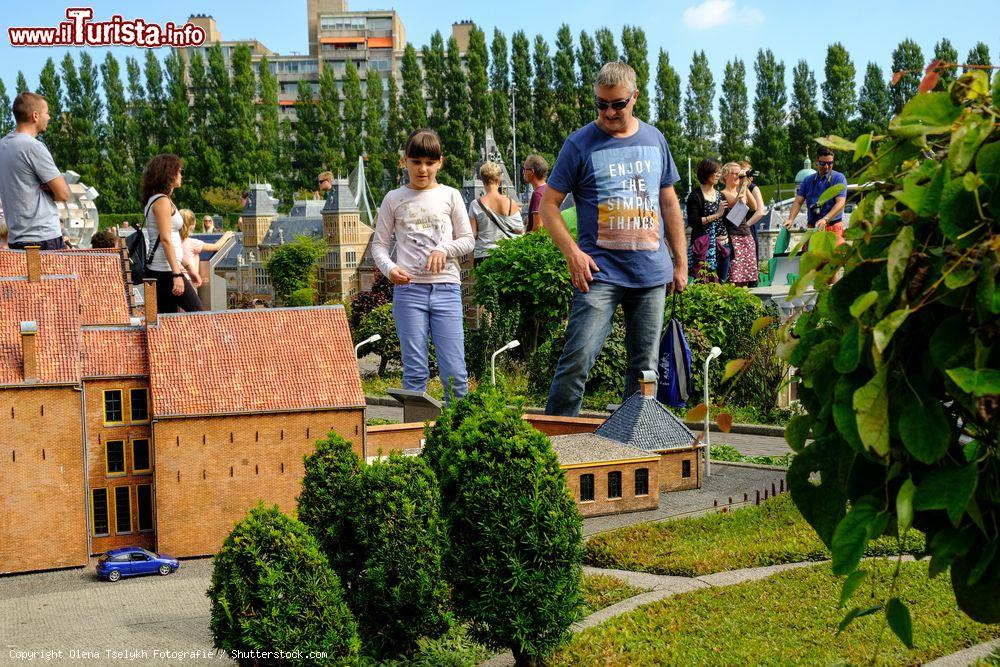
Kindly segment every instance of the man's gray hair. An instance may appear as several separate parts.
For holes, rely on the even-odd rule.
[[[631,91],[635,91],[637,87],[636,82],[636,74],[633,68],[629,65],[619,60],[605,63],[597,75],[595,83],[595,89],[598,87],[626,87]]]

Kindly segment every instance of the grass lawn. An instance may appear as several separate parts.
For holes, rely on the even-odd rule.
[[[779,456],[756,456],[744,455],[735,448],[728,445],[722,444],[719,445],[711,444],[711,457],[713,461],[745,463],[778,466],[788,468],[794,455],[791,451],[787,454]]]
[[[581,614],[581,619],[597,611],[644,592],[648,590],[635,587],[615,577],[608,575],[597,575],[585,574],[582,579],[581,586],[585,604]]]
[[[668,575],[695,576],[750,567],[828,559],[829,552],[795,507],[789,494],[782,494],[757,506],[742,508],[726,513],[716,513],[659,523],[639,524],[595,536],[586,543],[585,563],[593,566]],[[868,545],[868,556],[895,554],[896,539],[882,538]],[[907,551],[921,551],[925,543],[921,534],[911,531],[904,544]]]
[[[889,632],[882,613],[860,618],[837,637],[836,629],[846,610],[836,608],[842,580],[832,575],[827,564],[784,572],[765,580],[680,594],[640,608],[576,635],[571,642],[547,660],[546,665],[626,665],[633,667],[660,665],[800,665],[869,664],[878,647],[877,665],[914,665],[1000,636],[1000,626],[979,624],[967,618],[955,605],[947,575],[928,580],[925,563],[903,563],[897,595],[909,605],[913,619],[914,650],[908,650]],[[883,561],[863,565],[877,581],[875,599],[884,600],[894,563]],[[872,587],[865,583],[851,602],[867,607]]]

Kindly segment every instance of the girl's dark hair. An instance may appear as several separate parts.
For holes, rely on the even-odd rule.
[[[174,179],[183,167],[183,162],[180,157],[174,154],[160,154],[150,159],[145,168],[142,178],[141,192],[143,205],[155,194],[169,194]]]
[[[440,137],[434,129],[422,128],[412,132],[409,136],[405,145],[404,156],[410,158],[428,158],[436,161],[441,159],[442,155],[442,149]]]
[[[719,170],[721,166],[719,161],[713,158],[704,158],[698,165],[696,171],[697,177],[700,183],[705,184],[711,176]]]

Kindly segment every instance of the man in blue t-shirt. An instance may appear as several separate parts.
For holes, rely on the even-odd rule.
[[[614,311],[621,305],[625,314],[627,363],[623,401],[637,391],[640,372],[657,368],[659,344],[667,285],[680,292],[687,284],[687,254],[680,208],[673,186],[679,177],[666,140],[658,130],[634,117],[633,110],[638,94],[635,71],[628,65],[618,61],[604,64],[594,84],[598,119],[569,136],[562,147],[541,203],[541,221],[566,258],[575,292],[565,343],[549,393],[545,414],[575,416],[580,412],[586,380],[611,328]],[[577,210],[578,242],[573,240],[558,209],[568,193],[572,193]]]
[[[833,152],[824,146],[817,150],[817,172],[806,177],[799,185],[785,225],[790,229],[804,202],[807,207],[807,227],[821,231],[828,230],[836,233],[838,245],[844,242],[843,213],[847,195],[847,181],[843,173],[833,170],[834,158]],[[817,204],[823,193],[830,188],[839,185],[843,186],[840,191],[821,205]]]

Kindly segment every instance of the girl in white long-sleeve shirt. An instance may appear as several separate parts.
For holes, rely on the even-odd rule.
[[[458,190],[436,183],[436,175],[443,163],[440,138],[432,129],[421,129],[412,133],[407,141],[404,153],[409,183],[388,193],[381,204],[372,245],[372,255],[379,269],[394,284],[393,313],[401,348],[404,389],[424,391],[429,378],[428,355],[428,337],[434,341],[446,401],[466,394],[467,388],[460,278],[458,258],[473,251],[474,239],[464,203]],[[393,234],[396,240],[396,261],[390,257],[389,249]]]

